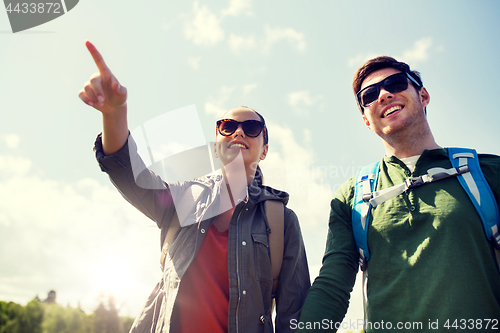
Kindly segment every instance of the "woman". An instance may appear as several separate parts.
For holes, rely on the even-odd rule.
[[[129,134],[127,123],[127,89],[119,84],[94,46],[88,41],[87,46],[99,70],[84,87],[78,96],[87,104],[103,113],[103,133],[97,137],[95,146],[96,156],[103,171],[107,172],[114,184],[128,201],[158,224],[161,231],[162,243],[178,219],[181,226],[170,243],[164,264],[163,276],[151,294],[144,308],[134,322],[131,332],[274,332],[271,316],[273,295],[276,300],[275,331],[280,332],[291,331],[290,320],[298,319],[310,282],[302,237],[296,215],[289,208],[284,207],[284,252],[276,293],[272,295],[273,283],[270,260],[268,234],[270,230],[265,211],[266,199],[288,203],[288,194],[263,185],[258,162],[265,159],[268,149],[268,138],[264,118],[254,110],[247,107],[237,107],[227,112],[217,124],[215,154],[223,163],[222,174],[205,176],[188,182],[167,184],[150,171],[140,173],[141,180],[150,183],[155,190],[138,187],[130,164],[138,158],[133,138]],[[191,223],[185,223],[178,206],[171,203],[194,188],[202,188],[192,206]]]

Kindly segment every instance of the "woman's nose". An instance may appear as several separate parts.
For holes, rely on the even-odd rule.
[[[242,128],[242,124],[238,124],[238,127],[237,128],[233,134],[234,135],[236,136],[237,135],[243,136],[244,134],[244,132]]]

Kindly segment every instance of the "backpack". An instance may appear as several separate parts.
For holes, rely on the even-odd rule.
[[[492,191],[481,170],[477,154],[474,149],[460,148],[448,148],[449,159],[453,167],[449,169],[439,168],[432,168],[423,176],[408,178],[404,183],[376,192],[380,161],[361,168],[358,172],[355,181],[354,201],[352,211],[352,222],[353,232],[360,257],[360,267],[362,271],[366,270],[370,255],[367,242],[370,209],[413,188],[455,175],[471,200],[482,221],[484,231],[488,240],[492,242],[494,246],[499,270],[500,270],[500,241],[499,226],[500,222],[498,205]]]
[[[273,281],[273,287],[272,292],[273,298],[276,293],[283,259],[284,249],[284,205],[281,201],[273,200],[266,200],[265,203],[266,216],[269,228],[271,231],[268,235],[269,247],[270,251],[271,269]],[[161,270],[163,271],[166,257],[168,253],[169,244],[172,242],[180,227],[179,218],[176,211],[173,216],[169,227],[162,245],[160,264]],[[190,186],[179,203],[184,206],[180,211],[190,211],[199,198],[204,188],[197,184]]]

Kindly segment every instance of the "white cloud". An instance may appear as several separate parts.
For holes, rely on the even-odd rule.
[[[16,134],[7,134],[0,136],[0,140],[4,142],[8,148],[13,149],[18,148],[20,141],[20,136]]]
[[[156,148],[152,148],[151,153],[154,157],[155,161],[159,161],[168,157],[188,150],[194,148],[190,145],[182,142],[172,141],[171,142],[159,144]]]
[[[312,133],[310,129],[306,128],[305,130],[304,128],[304,133],[303,138],[304,136],[304,142],[309,145],[312,143]]]
[[[205,4],[200,6],[198,1],[193,2],[193,12],[189,15],[184,23],[184,34],[187,39],[192,41],[195,45],[204,46],[213,46],[220,42],[225,38],[225,34],[220,25],[220,21],[214,13],[213,14]]]
[[[204,105],[205,113],[208,115],[213,115],[218,118],[222,116],[225,113],[231,108],[238,106],[239,105],[226,105],[229,99],[237,87],[231,87],[223,86],[214,94],[210,95]],[[258,85],[255,83],[251,84],[243,85],[242,90],[243,96],[250,94]]]
[[[428,60],[430,47],[432,46],[432,37],[427,37],[416,41],[411,49],[405,50],[402,55],[388,55],[392,56],[399,61],[402,61],[411,64]],[[372,59],[379,56],[381,56],[384,54],[369,53],[365,54],[359,54],[356,56],[348,59],[348,67],[358,67],[368,60]]]
[[[243,95],[247,95],[257,87],[257,84],[255,83],[253,84],[248,84],[244,86],[243,87]]]
[[[358,55],[352,58],[348,59],[348,66],[351,67],[358,67],[368,60],[374,58],[378,56],[380,56],[380,54],[370,53],[368,54],[362,55]]]
[[[423,38],[415,42],[413,48],[409,50],[404,51],[403,55],[401,57],[401,61],[413,64],[417,62],[427,61],[429,57],[429,50],[432,45],[432,37],[426,37],[428,38]]]
[[[249,16],[253,14],[251,10],[251,0],[231,0],[229,6],[221,11],[219,17],[214,13],[205,5],[200,5],[199,1],[193,2],[192,12],[186,15],[182,15],[184,22],[184,35],[186,39],[192,41],[195,45],[204,46],[214,46],[225,39],[225,32],[221,26],[221,21],[228,16],[237,16],[244,14]],[[287,40],[289,44],[300,52],[305,51],[307,45],[305,41],[304,33],[299,32],[292,28],[271,28],[265,25],[265,38],[259,42],[263,43],[262,51],[265,55],[278,41]],[[257,42],[256,37],[252,35],[245,37],[231,33],[228,40],[228,45],[231,51],[236,55],[240,55],[246,51],[256,48]],[[189,64],[196,70],[197,64]]]
[[[97,305],[98,296],[101,291],[115,292],[119,303],[124,303],[123,314],[135,316],[159,277],[157,268],[159,231],[154,223],[145,217],[129,204],[110,186],[103,186],[95,180],[87,178],[71,183],[42,177],[33,172],[32,162],[28,159],[9,156],[0,156],[0,254],[0,299],[24,304],[37,295],[44,297],[49,290],[56,289],[59,304],[75,306],[79,303],[85,311],[93,311]],[[114,285],[108,283],[110,277],[104,275],[101,269],[109,263],[109,258],[120,266],[114,274]]]
[[[313,102],[309,91],[296,91],[298,92],[293,92],[288,94],[288,101],[290,105],[294,107],[298,105],[300,103],[302,103],[308,106],[312,106]]]
[[[327,169],[315,166],[313,149],[302,145],[298,143],[293,131],[287,127],[268,122],[270,137],[270,147],[266,158],[260,165],[263,171],[265,183],[275,188],[287,191],[291,195],[290,204],[299,217],[303,228],[311,230],[326,223],[329,204],[334,192],[329,179],[330,175]],[[305,131],[306,140],[310,140],[310,132]]]
[[[230,49],[234,54],[239,55],[240,55],[246,51],[248,51],[255,48],[256,44],[256,41],[254,36],[253,35],[245,38],[245,37],[234,35],[236,34],[230,34],[228,41],[228,44]]]
[[[234,87],[229,87],[223,86],[219,91],[216,96],[209,96],[208,100],[205,104],[205,113],[214,115],[215,117],[219,117],[223,115],[228,110],[225,105],[230,96],[234,89]]]
[[[251,6],[251,0],[231,0],[228,8],[222,10],[221,15],[221,17],[230,16],[238,16],[243,13],[249,16],[252,15]]]
[[[201,58],[202,57],[189,57],[188,60],[188,65],[195,70],[199,69],[199,65]]]
[[[293,46],[299,51],[304,51],[306,48],[306,44],[304,34],[295,30],[292,28],[271,28],[266,25],[265,30],[265,35],[266,35],[263,48],[263,52],[267,53],[274,44],[283,39],[287,40]]]
[[[324,98],[320,95],[316,96],[312,96],[309,91],[295,91],[297,92],[292,92],[287,95],[288,104],[292,107],[295,113],[304,115],[309,113],[312,107],[313,107],[322,111],[323,107],[323,102]]]
[[[3,175],[22,176],[26,175],[31,167],[32,161],[28,159],[20,157],[8,156],[4,156],[0,155],[0,171]]]
[[[216,116],[214,117],[219,117],[223,115],[227,110],[224,108],[222,108],[216,104],[215,104],[212,102],[206,102],[205,105],[205,110],[206,114],[210,114]]]

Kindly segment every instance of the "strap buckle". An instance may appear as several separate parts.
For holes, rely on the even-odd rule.
[[[457,172],[457,176],[460,175],[461,175],[470,171],[470,169],[468,165],[466,164],[467,165],[462,165],[455,168]]]
[[[425,183],[421,175],[420,177],[415,177],[409,178],[405,180],[405,185],[406,189],[411,189],[422,185]]]
[[[494,248],[497,248],[495,249],[500,250],[500,234],[498,231],[497,233],[492,235],[492,240]]]
[[[362,272],[366,271],[367,267],[367,261],[365,257],[361,256],[359,256],[359,265]]]
[[[363,194],[362,197],[363,202],[367,203],[368,202],[373,198],[373,193],[371,192],[369,193]]]

